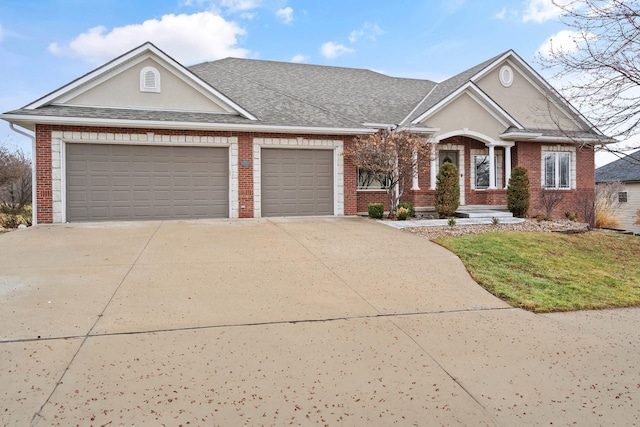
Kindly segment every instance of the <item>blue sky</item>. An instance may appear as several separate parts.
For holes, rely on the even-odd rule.
[[[512,48],[543,75],[549,76],[535,61],[536,53],[541,50],[550,37],[560,38],[564,29],[550,0],[185,0],[3,0],[0,4],[0,113],[21,107],[146,41],[150,41],[186,66],[230,56],[370,69],[394,76],[442,80]],[[3,121],[0,125],[0,142],[30,151],[29,140],[11,131]]]

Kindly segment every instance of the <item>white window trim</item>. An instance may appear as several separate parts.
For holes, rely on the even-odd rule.
[[[475,160],[476,156],[488,156],[489,152],[488,147],[484,149],[471,149],[470,155],[471,159],[470,176],[470,182],[472,190],[480,191],[484,191],[489,189],[487,188],[476,188],[476,175]],[[502,152],[498,151],[495,151],[494,158],[495,163],[496,185],[496,189],[501,189],[504,187],[503,180],[503,175],[504,165]]]
[[[551,146],[543,146],[541,148],[541,157],[540,161],[541,165],[541,185],[544,189],[566,191],[576,189],[576,148],[572,146],[557,145]],[[570,153],[569,159],[570,163],[569,168],[570,177],[569,182],[569,188],[560,188],[558,184],[554,187],[546,187],[545,153]],[[556,161],[556,184],[559,183],[559,157],[555,155]]]
[[[161,93],[161,77],[159,72],[156,68],[149,66],[141,68],[143,69],[140,72],[140,91],[142,92]],[[146,81],[146,76],[150,71],[154,76],[155,86],[151,87],[146,85],[147,79]]]

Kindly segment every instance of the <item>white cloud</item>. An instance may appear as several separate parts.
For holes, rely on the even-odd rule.
[[[571,53],[576,51],[585,40],[593,41],[597,40],[597,36],[592,33],[586,33],[575,31],[563,30],[548,38],[538,49],[537,53],[543,57],[550,57],[552,49],[555,52]]]
[[[188,7],[195,7],[193,6],[201,7],[205,6],[209,8],[209,11],[218,12],[222,9],[225,9],[231,12],[242,12],[257,8],[262,4],[262,0],[182,0],[181,4]]]
[[[219,3],[221,6],[226,8],[232,11],[244,11],[254,9],[260,6],[263,0],[220,0]]]
[[[504,7],[501,11],[493,15],[494,19],[505,19],[507,15],[507,9],[505,8]]]
[[[237,47],[238,37],[244,35],[245,31],[236,24],[210,12],[203,12],[194,14],[165,15],[159,20],[154,19],[145,21],[141,24],[136,24],[114,28],[109,31],[103,26],[94,27],[79,35],[65,46],[54,42],[47,48],[53,55],[78,57],[95,64],[103,63],[147,41],[151,42],[185,65],[231,56],[244,57],[248,55],[248,50]]]
[[[332,59],[342,55],[347,54],[354,52],[354,50],[350,48],[345,47],[344,45],[331,42],[325,42],[321,47],[321,52],[324,57]]]
[[[556,18],[560,16],[562,12],[561,8],[553,4],[553,0],[527,0],[525,9],[523,13],[523,22],[527,22],[532,21],[536,23],[542,23]]]
[[[364,23],[360,28],[352,31],[349,36],[349,42],[354,43],[363,36],[368,38],[373,41],[375,41],[379,35],[384,33],[380,27],[376,24]]]
[[[291,62],[296,63],[301,63],[306,62],[309,58],[309,57],[302,54],[296,54],[291,60]]]
[[[293,19],[293,9],[290,7],[285,7],[285,8],[277,10],[276,15],[276,16],[286,24],[292,23]]]

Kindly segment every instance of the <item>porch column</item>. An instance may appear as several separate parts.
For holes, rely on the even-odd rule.
[[[506,146],[504,147],[505,153],[505,187],[503,188],[507,189],[511,175],[511,171],[512,167],[511,162],[511,146]]]
[[[436,172],[437,165],[436,150],[436,146],[434,143],[431,148],[431,152],[430,173],[430,190],[435,190],[436,188],[436,181],[437,171]]]
[[[497,189],[496,185],[495,162],[495,147],[492,143],[489,146],[489,184],[488,189]]]
[[[419,185],[418,168],[418,161],[419,161],[417,152],[414,151],[413,156],[414,167],[413,170],[413,179],[412,186],[411,190],[415,191],[420,190]]]

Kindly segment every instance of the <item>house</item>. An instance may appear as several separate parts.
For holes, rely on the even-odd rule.
[[[368,70],[255,60],[229,58],[186,67],[148,42],[29,104],[0,117],[34,133],[36,214],[37,223],[140,219],[221,217],[240,218],[305,215],[354,215],[366,211],[369,202],[387,202],[380,184],[359,179],[363,174],[340,154],[357,137],[384,129],[411,130],[438,143],[429,164],[429,172],[415,177],[403,200],[413,202],[416,208],[432,208],[438,168],[445,158],[455,163],[460,169],[461,205],[506,205],[506,189],[513,166],[527,167],[532,188],[532,214],[538,214],[541,187],[563,194],[556,215],[575,210],[580,194],[594,194],[594,151],[588,147],[603,141],[604,136],[567,103],[517,54],[510,50],[440,83],[425,80],[391,77]]]
[[[599,185],[610,182],[620,182],[623,186],[622,190],[618,194],[618,201],[620,205],[620,210],[616,213],[620,221],[623,229],[632,232],[640,234],[640,224],[634,224],[639,219],[638,214],[640,210],[640,151],[635,152],[608,164],[596,169],[596,184]]]

